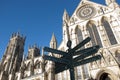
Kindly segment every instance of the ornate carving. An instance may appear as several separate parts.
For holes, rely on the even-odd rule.
[[[89,19],[90,18],[96,14],[96,9],[92,6],[88,4],[84,5],[78,9],[77,14],[78,17],[82,19]]]

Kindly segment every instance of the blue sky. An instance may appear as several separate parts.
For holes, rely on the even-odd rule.
[[[25,49],[25,53],[27,53],[28,47],[30,45],[34,45],[35,43],[39,45],[40,46],[49,46],[49,42],[51,39],[51,38],[53,31],[58,41],[58,43],[59,45],[62,39],[62,18],[64,10],[65,8],[71,16],[75,9],[78,5],[80,1],[81,0],[0,0],[0,28],[1,26],[0,33],[0,57],[2,56],[5,50],[9,40],[12,33],[17,32],[19,32],[25,36],[26,36]],[[90,0],[99,3],[104,3],[105,0]],[[120,2],[119,0],[118,0],[117,1],[119,4]]]

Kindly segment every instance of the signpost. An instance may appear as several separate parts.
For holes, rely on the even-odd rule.
[[[55,62],[55,74],[56,74],[65,70],[68,70],[69,69],[70,74],[70,78],[71,80],[75,80],[74,73],[74,67],[75,67],[88,63],[101,59],[101,56],[99,55],[94,56],[90,57],[88,57],[96,53],[97,53],[98,49],[99,51],[99,47],[98,45],[84,49],[80,50],[77,49],[79,49],[91,40],[90,37],[88,37],[76,46],[73,48],[71,48],[72,43],[69,39],[67,43],[68,51],[69,52],[66,52],[54,49],[48,47],[44,47],[44,51],[49,52],[56,54],[62,55],[63,56],[59,58],[50,56],[44,55],[44,59],[47,60],[49,60]],[[75,57],[76,56],[78,57]]]

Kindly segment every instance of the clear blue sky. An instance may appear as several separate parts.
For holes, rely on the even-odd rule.
[[[0,57],[2,56],[5,50],[11,35],[14,32],[19,32],[25,36],[26,36],[25,49],[25,53],[27,53],[28,47],[30,45],[37,44],[40,46],[49,46],[49,42],[51,39],[51,38],[53,31],[58,41],[58,43],[59,45],[62,39],[62,18],[64,10],[65,8],[71,16],[75,9],[78,5],[80,1],[81,0],[0,0],[0,36]],[[100,3],[104,3],[105,0],[90,0],[92,1]],[[119,0],[118,0],[117,1],[119,4],[120,2]]]

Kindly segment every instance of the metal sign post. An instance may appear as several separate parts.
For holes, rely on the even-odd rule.
[[[74,67],[75,67],[88,63],[101,59],[101,56],[99,55],[94,56],[90,57],[87,57],[92,55],[96,53],[97,53],[98,49],[99,51],[99,47],[98,45],[91,47],[85,49],[79,50],[78,49],[83,46],[91,40],[90,37],[88,37],[76,46],[73,48],[71,48],[72,43],[69,39],[67,43],[68,51],[69,52],[66,52],[54,49],[47,47],[42,48],[44,49],[44,51],[50,52],[56,54],[62,55],[63,56],[59,58],[46,55],[44,55],[44,59],[47,60],[49,60],[55,62],[55,74],[56,74],[65,70],[68,70],[69,69],[70,74],[70,78],[71,80],[75,80],[74,71]],[[73,57],[76,56],[78,57]]]

